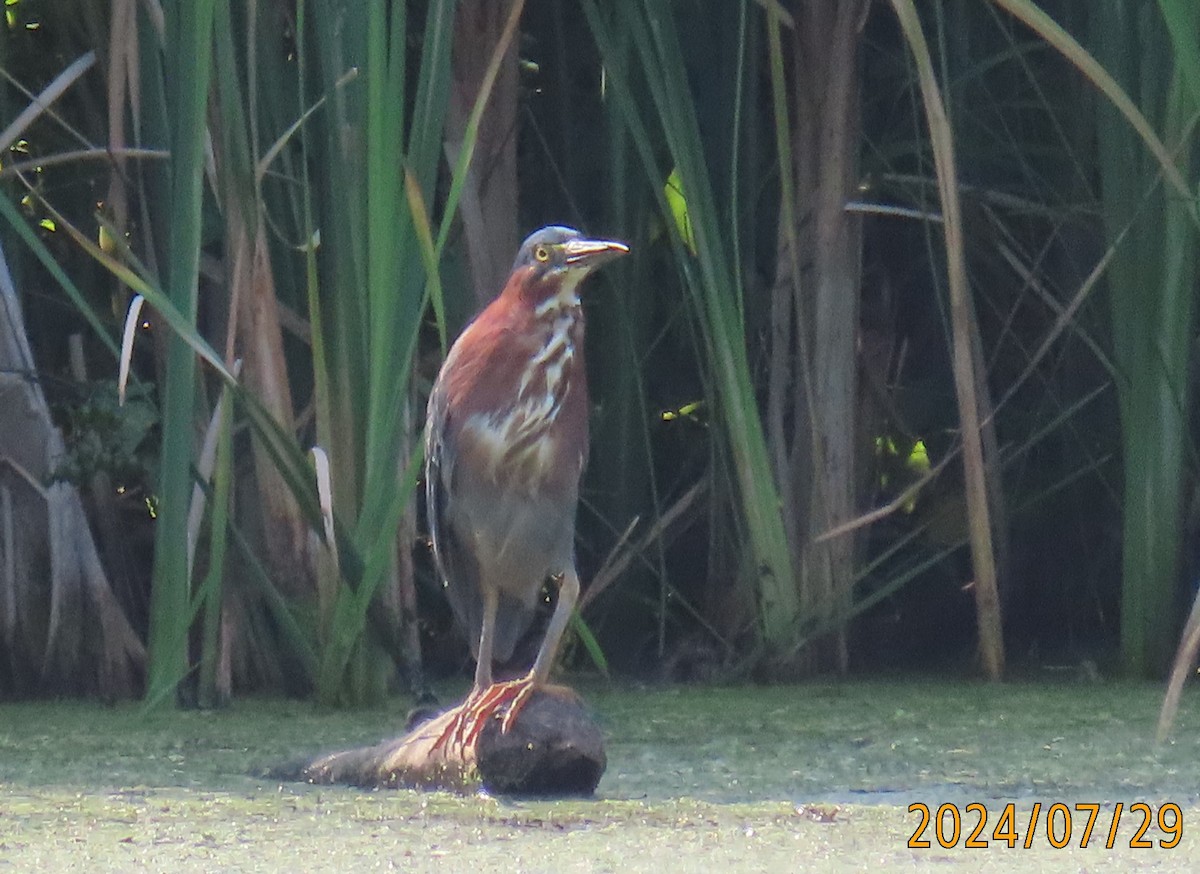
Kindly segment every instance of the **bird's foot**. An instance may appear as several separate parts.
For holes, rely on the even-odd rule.
[[[508,702],[501,724],[501,734],[507,734],[518,715],[528,702],[537,685],[532,676],[527,676],[501,684],[495,684],[507,687],[501,691],[500,703]]]
[[[501,732],[506,734],[536,688],[536,682],[531,674],[517,679],[495,683],[483,689],[473,690],[444,729],[433,746],[440,747],[450,741],[453,746],[461,748],[474,744],[489,720],[501,717]]]

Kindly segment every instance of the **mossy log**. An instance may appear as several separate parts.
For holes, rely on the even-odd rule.
[[[463,705],[459,705],[418,726],[404,736],[370,747],[326,754],[303,766],[295,777],[316,784],[345,784],[373,788],[418,788],[468,790],[480,787],[494,794],[542,795],[591,795],[607,767],[602,732],[577,695],[565,686],[536,689],[505,734],[501,730],[499,715],[489,720],[472,743],[437,742]]]

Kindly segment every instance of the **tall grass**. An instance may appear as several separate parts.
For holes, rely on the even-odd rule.
[[[984,458],[979,401],[977,394],[979,356],[973,352],[977,330],[967,277],[964,234],[952,130],[933,70],[933,62],[912,0],[891,0],[902,29],[915,58],[935,164],[945,235],[951,317],[954,380],[962,432],[964,475],[973,568],[980,657],[987,676],[995,682],[1003,677],[1005,660],[1002,623]]]
[[[1178,594],[1184,532],[1184,473],[1189,453],[1188,406],[1197,278],[1198,217],[1194,193],[1184,198],[1161,187],[1158,168],[1124,120],[1106,106],[1097,119],[1102,194],[1110,236],[1132,223],[1131,238],[1118,249],[1110,273],[1110,296],[1122,426],[1125,473],[1122,616],[1122,649],[1127,670],[1134,676],[1160,676],[1169,664],[1181,612]],[[1198,179],[1193,128],[1200,96],[1182,80],[1179,58],[1193,57],[1200,46],[1200,33],[1192,6],[1190,34],[1174,29],[1185,55],[1174,49],[1166,28],[1158,21],[1137,22],[1124,4],[1098,3],[1092,38],[1099,60],[1127,92],[1137,95],[1143,113],[1155,126],[1181,172],[1193,186]],[[1173,4],[1182,17],[1184,4]]]
[[[147,701],[163,700],[186,675],[188,663],[187,646],[190,594],[187,518],[192,482],[191,469],[195,451],[196,361],[193,351],[181,337],[168,337],[162,404],[163,438],[158,487],[160,515],[155,536],[155,561],[149,625]],[[211,69],[211,43],[215,0],[167,4],[163,60],[170,158],[170,195],[165,207],[168,223],[166,251],[166,287],[169,298],[189,326],[195,326],[201,238],[202,180],[206,135],[205,114]]]
[[[944,608],[972,578],[990,673],[1001,664],[981,470],[989,450],[974,441],[987,403],[970,396],[998,373],[1020,373],[997,406],[1045,377],[1045,396],[996,420],[1008,466],[1084,412],[1104,428],[1095,386],[1061,402],[1037,361],[1108,363],[1103,340],[1077,313],[1100,272],[1108,272],[1125,467],[1123,643],[1131,671],[1152,672],[1170,648],[1183,526],[1189,350],[1195,282],[1195,122],[1200,61],[1194,4],[1142,4],[1134,23],[1116,2],[1088,6],[1092,55],[1029,0],[955,6],[967,25],[1004,31],[1007,10],[1035,32],[978,57],[979,45],[950,25],[931,51],[917,37],[942,25],[941,11],[895,0],[918,59],[915,74],[888,9],[877,4],[583,2],[581,22],[562,3],[534,2],[524,20],[520,115],[508,121],[521,144],[521,224],[565,221],[631,239],[635,254],[589,292],[589,355],[597,406],[580,550],[604,568],[639,567],[658,590],[617,583],[630,598],[606,602],[620,634],[653,624],[657,656],[669,663],[672,640],[717,638],[721,660],[776,666],[803,650],[822,654],[808,666],[844,666],[847,622],[942,567]],[[0,213],[112,349],[111,320],[63,246],[66,235],[122,282],[116,309],[136,290],[152,305],[162,354],[133,368],[163,387],[163,434],[151,624],[151,700],[162,701],[197,667],[202,699],[219,702],[230,661],[273,683],[343,703],[378,697],[398,665],[421,685],[414,608],[415,475],[424,383],[449,339],[445,314],[466,315],[477,299],[455,276],[456,204],[488,169],[467,164],[496,64],[517,38],[518,2],[499,45],[466,47],[491,60],[460,148],[444,132],[454,61],[454,1],[344,3],[87,2],[89,26],[108,23],[108,141],[114,156],[101,247],[86,209],[60,209],[63,187],[33,184],[0,203]],[[1062,218],[1060,178],[1023,182],[1067,165],[1020,123],[1059,108],[1033,76],[1050,44],[1099,89],[1097,118],[1079,101],[1069,185],[1084,189],[1093,174],[1085,145],[1095,127],[1107,238],[1113,250],[1065,307],[1042,287],[1038,233]],[[872,483],[870,443],[882,430],[928,437],[934,472],[860,520],[848,520]],[[890,408],[866,425],[865,339],[878,319],[903,349],[917,315],[946,336],[946,359],[936,341],[907,349],[921,376],[898,369],[883,382]],[[902,212],[926,221],[926,239],[881,266],[870,252],[897,227],[867,220],[869,282],[859,276],[858,212],[893,204],[846,206],[859,183],[878,191],[881,171]],[[1078,436],[1079,466],[1051,478],[1035,463],[1009,496],[1019,508],[1082,478],[1104,480],[1107,448]],[[323,519],[308,451],[315,443],[329,459],[332,516]],[[893,65],[873,75],[872,113],[859,120],[851,65]],[[972,118],[961,80],[1017,91]],[[217,407],[224,410],[214,464],[201,463],[199,435]],[[859,170],[859,122],[893,138],[866,144],[873,176]],[[887,296],[887,282],[906,283],[899,316],[859,291]],[[1003,208],[1040,217],[1005,238]],[[1105,508],[1081,507],[1081,528],[1102,529]],[[535,66],[552,52],[558,80],[539,79]],[[933,536],[935,515],[971,518]],[[949,307],[935,311],[941,275],[949,273]],[[973,569],[953,565],[970,538]],[[866,40],[851,12],[870,8]],[[60,229],[51,237],[35,226],[43,213]],[[205,521],[188,529],[189,510],[204,505]],[[429,351],[428,374],[413,367],[419,349]],[[1022,174],[988,176],[1006,161]],[[980,229],[1004,238],[989,252]],[[988,134],[963,142],[960,125]]]
[[[167,294],[130,251],[131,271],[80,237],[80,244],[147,297],[170,326],[165,375],[164,446],[151,623],[151,700],[163,700],[189,670],[188,637],[193,608],[223,568],[209,567],[209,583],[193,590],[186,564],[187,519],[198,407],[197,352],[235,392],[255,433],[257,483],[277,476],[289,492],[300,528],[294,575],[268,561],[265,571],[274,577],[265,605],[297,660],[285,656],[280,668],[314,671],[290,682],[313,685],[323,701],[354,701],[378,696],[385,689],[391,662],[406,670],[414,687],[421,684],[412,597],[411,535],[397,541],[401,518],[413,515],[420,416],[410,375],[431,289],[440,290],[436,272],[448,221],[434,244],[428,212],[442,159],[442,130],[448,91],[453,2],[432,3],[425,10],[417,65],[408,57],[414,32],[404,3],[371,2],[363,15],[301,2],[294,14],[295,51],[290,55],[259,35],[279,33],[289,19],[277,7],[215,3],[170,7],[162,49],[148,53],[163,66],[143,65],[142,76],[166,84],[161,109],[171,134],[170,201],[143,203],[152,213],[169,206]],[[320,581],[304,582],[306,530],[322,530],[314,484],[294,427],[290,380],[297,367],[309,370],[315,436],[331,462],[336,561],[320,561]],[[226,354],[219,356],[198,329],[196,296],[202,202],[225,213],[224,263],[232,282],[224,309]],[[279,318],[282,309],[307,310],[311,356],[284,355]],[[220,477],[213,512],[211,561],[222,563],[227,486]],[[208,633],[201,638],[201,663],[212,666],[219,645],[215,607],[204,614]],[[250,353],[249,393],[231,375],[232,357]],[[204,152],[211,141],[217,162],[213,188],[201,189]],[[450,188],[460,188],[474,140],[469,129]],[[274,509],[260,487],[257,524],[269,527]],[[134,138],[152,142],[155,126],[144,112]],[[296,632],[315,640],[316,664]],[[243,516],[232,531],[254,521]],[[210,60],[217,61],[210,89]]]
[[[780,498],[771,471],[763,425],[757,408],[746,343],[745,304],[738,262],[738,203],[720,210],[713,182],[716,173],[735,175],[740,169],[714,166],[699,129],[693,92],[689,85],[673,9],[660,4],[626,1],[603,10],[594,2],[585,2],[584,10],[605,63],[613,104],[627,127],[645,179],[656,192],[664,226],[670,228],[672,249],[708,354],[707,368],[714,390],[723,451],[728,452],[748,551],[742,569],[757,594],[762,635],[774,656],[784,654],[800,619],[793,558],[780,510]],[[693,250],[684,239],[661,189],[674,167],[686,198]],[[626,65],[627,51],[639,73],[637,82],[647,87],[654,112],[636,97]],[[654,147],[659,140],[665,146],[667,161],[660,160]]]
[[[1109,272],[1109,292],[1123,440],[1124,474],[1121,644],[1126,669],[1135,676],[1160,676],[1168,665],[1181,612],[1177,593],[1184,531],[1183,482],[1189,447],[1186,425],[1191,394],[1189,370],[1198,275],[1195,250],[1200,219],[1194,188],[1197,176],[1195,133],[1198,99],[1200,27],[1194,4],[1162,0],[1155,9],[1114,2],[1097,3],[1091,10],[1092,55],[1034,4],[1018,0],[997,0],[1061,51],[1105,94],[1095,121],[1105,224],[1115,252]]]

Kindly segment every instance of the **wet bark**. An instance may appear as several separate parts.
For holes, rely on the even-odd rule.
[[[369,747],[326,754],[297,768],[284,768],[275,775],[317,784],[347,784],[367,788],[408,788],[470,790],[480,787],[491,793],[525,795],[592,795],[607,765],[601,730],[576,694],[565,687],[549,687],[535,692],[505,735],[497,718],[489,721],[473,744],[439,743],[439,739],[461,706],[455,707],[414,728],[404,736]]]

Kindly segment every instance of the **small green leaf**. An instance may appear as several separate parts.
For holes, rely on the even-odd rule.
[[[572,611],[571,622],[572,628],[578,636],[581,643],[598,670],[605,676],[609,676],[609,666],[599,643],[578,610]]]
[[[684,189],[678,167],[674,167],[664,187],[664,195],[681,237],[690,252],[695,255],[697,251]]]

